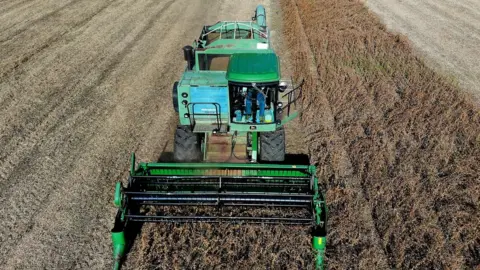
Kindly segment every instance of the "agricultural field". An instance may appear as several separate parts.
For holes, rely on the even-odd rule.
[[[330,269],[382,269],[395,268],[474,269],[480,265],[480,112],[478,104],[466,93],[478,91],[478,45],[478,3],[469,0],[453,15],[449,12],[454,2],[445,0],[436,5],[431,1],[416,5],[403,2],[373,0],[366,4],[383,19],[378,18],[360,1],[338,0],[264,0],[275,46],[281,57],[285,74],[306,79],[302,117],[287,129],[287,152],[308,154],[315,165],[329,204],[328,265]],[[0,265],[5,269],[108,269],[112,266],[110,234],[115,212],[112,202],[115,180],[126,180],[130,153],[135,152],[140,161],[155,161],[172,150],[173,134],[177,119],[171,104],[171,88],[185,66],[181,49],[199,35],[202,26],[220,20],[249,19],[259,1],[211,0],[0,0],[0,186]],[[309,269],[313,267],[309,232],[300,227],[227,225],[168,225],[146,224],[142,229],[124,265],[126,269],[229,269],[264,268]],[[424,14],[429,10],[453,30],[440,38],[427,29],[439,26]],[[413,18],[425,17],[425,28],[412,28]],[[461,91],[450,74],[468,91]],[[390,28],[406,35],[389,33]]]
[[[318,176],[324,180],[329,204],[329,268],[346,269],[352,266],[364,269],[413,269],[472,269],[480,265],[480,217],[479,207],[480,185],[480,111],[478,105],[446,78],[437,74],[423,62],[412,49],[405,36],[388,33],[377,17],[356,1],[318,0],[283,1],[285,20],[291,22],[285,30],[289,48],[298,48],[293,58],[298,76],[307,74],[309,87],[303,101],[304,113],[302,119],[307,138],[312,162],[318,165]]]
[[[453,76],[454,82],[458,83],[462,88],[474,94],[477,100],[480,101],[480,71],[478,57],[480,53],[480,11],[480,2],[472,0],[457,1],[453,0],[444,0],[440,1],[430,0],[417,1],[413,0],[400,1],[392,0],[370,0],[366,2],[371,10],[378,14],[389,30],[401,33],[408,36],[416,50],[424,56],[428,65],[447,76]]]

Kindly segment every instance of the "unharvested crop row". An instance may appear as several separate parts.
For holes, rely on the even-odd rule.
[[[360,2],[345,0],[282,0],[282,6],[286,22],[285,35],[292,54],[295,76],[306,78],[303,108],[302,123],[307,134],[311,159],[317,164],[329,204],[328,264],[331,269],[362,268],[422,268],[449,269],[472,268],[480,264],[480,216],[479,212],[480,180],[480,113],[477,105],[473,104],[458,88],[426,66],[413,52],[406,38],[389,33],[374,15]]]

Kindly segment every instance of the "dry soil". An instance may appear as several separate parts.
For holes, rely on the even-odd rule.
[[[446,75],[453,75],[462,87],[475,95],[477,100],[480,101],[480,65],[479,61],[480,51],[480,2],[473,0],[406,0],[402,1],[392,0],[369,0],[365,2],[371,10],[378,14],[389,30],[395,31],[406,35],[417,50],[423,54],[431,67]]]
[[[389,33],[379,19],[366,8],[361,1],[337,0],[283,0],[285,35],[289,48],[296,48],[292,58],[295,74],[306,76],[308,88],[304,95],[302,122],[312,162],[317,164],[318,174],[326,191],[329,210],[329,227],[327,253],[329,269],[476,269],[480,264],[480,113],[479,106],[449,79],[434,72],[412,48],[405,36]]]
[[[1,0],[0,5],[0,162],[0,263],[4,269],[108,269],[111,264],[110,230],[115,210],[111,204],[114,181],[125,179],[129,153],[136,152],[139,160],[157,160],[163,151],[169,150],[176,119],[171,106],[171,86],[179,77],[184,66],[181,48],[197,37],[203,25],[226,19],[249,20],[258,1],[245,1],[131,0],[17,0],[7,1]]]
[[[249,19],[258,1],[212,0],[0,0],[0,193],[0,265],[5,269],[107,269],[111,267],[110,230],[115,212],[112,202],[114,182],[126,178],[129,153],[136,152],[138,159],[144,161],[158,160],[163,152],[171,151],[171,142],[177,119],[171,106],[171,86],[179,77],[184,66],[181,48],[198,36],[202,25],[225,19]],[[288,130],[288,151],[297,153],[308,152],[315,163],[329,202],[328,264],[333,269],[435,268],[442,269],[476,268],[480,263],[479,208],[480,118],[478,108],[471,104],[451,81],[437,75],[418,58],[404,37],[388,33],[385,28],[359,1],[337,0],[264,0],[284,64],[286,73],[307,78],[303,117]],[[260,226],[206,225],[163,226],[150,224],[145,226],[126,262],[126,268],[161,269],[181,268],[264,269],[266,264],[273,268],[308,269],[312,264],[308,232],[301,228]],[[478,3],[464,0],[465,17],[452,18],[453,1],[444,1],[429,10],[438,20],[457,21],[445,40],[412,28],[412,40],[422,40],[420,47],[439,49],[465,30],[478,40]],[[462,51],[460,59],[454,51],[445,55],[466,79],[478,85],[478,75],[467,52]],[[415,5],[403,0],[403,8],[426,10],[427,1]],[[476,55],[470,39],[465,39],[462,46]],[[404,12],[405,16],[425,16],[419,13]],[[425,19],[425,24],[434,29],[436,24]]]

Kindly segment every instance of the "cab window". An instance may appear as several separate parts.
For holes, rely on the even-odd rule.
[[[198,54],[199,68],[201,70],[206,71],[204,70],[215,71],[225,71],[227,70],[230,58],[230,55],[218,54]]]

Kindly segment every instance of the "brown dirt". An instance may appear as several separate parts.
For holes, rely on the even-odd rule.
[[[135,151],[140,160],[157,160],[164,149],[168,152],[176,120],[171,105],[171,86],[179,77],[184,66],[181,47],[192,42],[199,32],[202,25],[223,19],[249,19],[258,1],[243,1],[239,7],[237,1],[139,0],[33,0],[0,1],[0,162],[0,264],[2,269],[108,269],[111,265],[111,249],[109,232],[115,212],[112,202],[114,181],[126,179],[129,153]]]
[[[387,32],[384,26],[359,1],[337,0],[283,0],[285,19],[289,24],[285,30],[290,48],[299,48],[294,57],[297,76],[302,74],[308,78],[308,90],[304,97],[304,113],[302,118],[307,134],[312,161],[318,164],[318,172],[327,190],[327,199],[330,211],[328,256],[329,268],[336,269],[358,268],[363,269],[410,268],[431,269],[457,269],[478,267],[480,263],[480,204],[480,111],[468,97],[446,79],[436,74],[417,57],[404,37]]]
[[[239,1],[137,0],[12,0],[0,0],[0,147],[0,265],[5,269],[107,269],[111,267],[110,230],[115,212],[111,202],[114,182],[125,177],[129,153],[135,151],[139,160],[157,160],[162,152],[171,151],[171,140],[176,119],[171,107],[170,92],[172,83],[180,76],[184,64],[180,48],[198,35],[201,25],[224,19],[244,19],[250,17],[257,1]],[[479,214],[480,172],[480,124],[478,108],[467,102],[458,89],[426,67],[412,52],[404,38],[387,33],[379,21],[357,2],[345,0],[281,0],[282,10],[271,0],[266,3],[275,41],[283,56],[285,71],[307,79],[307,92],[304,98],[304,116],[289,128],[287,150],[296,153],[309,152],[319,171],[330,207],[328,261],[331,269],[440,268],[472,268],[480,264]],[[270,268],[312,269],[310,237],[304,228],[197,224],[184,226],[146,224],[126,262],[126,268],[141,269],[217,268],[221,269]],[[280,21],[282,11],[286,23],[282,31]]]
[[[480,44],[480,2],[473,0],[406,0],[402,1],[392,0],[370,0],[366,2],[369,8],[379,15],[382,20],[389,29],[407,35],[417,51],[421,52],[425,57],[427,65],[444,74],[453,74],[457,79],[460,86],[474,94],[480,104],[480,69],[479,65]]]

